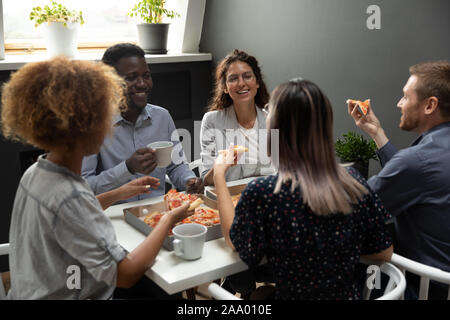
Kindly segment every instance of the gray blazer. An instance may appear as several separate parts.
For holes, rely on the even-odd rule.
[[[236,144],[248,146],[248,142],[239,130],[239,126],[233,105],[225,109],[207,112],[202,119],[200,135],[201,143],[201,157],[203,169],[201,173],[202,179],[213,166],[214,161],[218,154],[218,150],[227,149],[230,144],[236,145]],[[226,180],[232,181],[252,176],[257,176],[266,175],[274,173],[270,161],[265,151],[267,148],[266,115],[261,109],[257,107],[258,133],[258,142],[259,140],[257,163],[246,163],[238,164],[227,171]],[[246,162],[243,156],[240,162]]]

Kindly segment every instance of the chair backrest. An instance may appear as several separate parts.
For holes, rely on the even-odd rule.
[[[195,170],[193,169],[198,168],[199,172],[199,175],[201,175],[202,169],[202,163],[201,159],[196,159],[198,160],[193,161],[188,164],[190,170]],[[165,179],[166,189],[174,189],[176,188],[174,184],[172,182],[167,174],[166,173]]]
[[[202,164],[202,160],[201,159],[197,159],[189,163],[189,169],[191,170],[195,170],[193,169],[198,168],[199,172],[199,175],[201,175],[203,168]]]
[[[399,268],[404,272],[409,272],[420,276],[419,300],[428,300],[429,281],[432,280],[448,285],[449,289],[448,293],[447,300],[450,300],[450,272],[446,272],[440,269],[423,264],[404,257],[394,253],[390,262],[395,265]]]
[[[9,243],[5,243],[7,244],[0,244],[0,256],[9,254]],[[6,299],[6,294],[5,290],[1,276],[0,277],[0,300],[2,300]]]
[[[241,300],[240,298],[234,295],[217,284],[213,282],[208,286],[208,291],[209,293],[214,299],[219,300]]]
[[[404,275],[401,270],[396,267],[391,263],[384,262],[384,263],[368,260],[361,257],[360,262],[367,265],[374,265],[379,267],[374,269],[375,273],[371,276],[378,277],[382,275],[377,273],[380,272],[388,276],[389,280],[385,288],[382,296],[375,299],[378,300],[398,300],[402,299],[404,292],[406,288],[406,280]],[[363,289],[363,300],[369,300],[371,295],[372,291],[367,282],[366,282]]]
[[[403,273],[396,267],[390,263],[380,263],[382,264],[362,259],[361,258],[361,262],[369,265],[374,264],[378,266],[377,271],[386,274],[389,278],[388,284],[385,287],[383,295],[377,298],[376,300],[400,300],[404,293],[406,286],[406,280]],[[215,283],[211,283],[208,287],[208,291],[214,299],[219,300],[242,300],[226,290]],[[363,300],[369,300],[370,296],[372,290],[365,284],[363,294]]]

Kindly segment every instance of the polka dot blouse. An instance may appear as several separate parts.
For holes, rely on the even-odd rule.
[[[251,267],[258,266],[265,255],[273,268],[277,291],[276,299],[330,299],[334,300],[357,299],[361,296],[354,275],[355,266],[359,261],[361,255],[376,253],[386,249],[392,244],[392,240],[385,226],[385,221],[391,217],[384,208],[378,197],[370,188],[362,177],[354,169],[348,168],[349,173],[370,191],[360,202],[354,206],[354,212],[346,215],[338,213],[324,217],[316,215],[303,202],[299,187],[291,194],[289,183],[283,185],[279,193],[273,194],[278,175],[255,179],[244,190],[235,211],[235,218],[230,231],[230,237],[242,260]]]

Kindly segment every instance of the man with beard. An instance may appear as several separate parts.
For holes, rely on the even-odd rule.
[[[98,154],[84,158],[83,162],[82,173],[95,193],[98,194],[115,188],[144,175],[150,175],[162,181],[157,189],[148,194],[129,199],[128,201],[134,201],[149,197],[161,196],[166,192],[164,184],[166,173],[177,188],[192,193],[203,193],[203,182],[189,168],[185,161],[174,161],[166,168],[157,168],[155,151],[146,145],[156,141],[174,141],[174,149],[179,140],[173,120],[166,109],[146,103],[153,84],[150,71],[146,61],[144,51],[134,44],[122,43],[108,48],[103,55],[102,62],[115,68],[118,74],[125,80],[127,87],[127,100],[128,108],[114,119],[112,136],[106,138]],[[182,150],[179,155],[179,159],[184,159]]]
[[[370,186],[380,197],[385,206],[394,218],[395,239],[394,248],[395,253],[427,265],[449,272],[450,250],[450,64],[447,60],[417,64],[410,68],[410,76],[403,90],[403,96],[397,106],[402,114],[399,127],[403,130],[415,132],[421,135],[407,148],[399,151],[391,144],[371,107],[365,116],[360,114],[354,102],[348,100],[348,111],[358,127],[370,135],[377,145],[377,153],[383,168],[378,174],[370,178],[368,182]],[[444,286],[431,282],[430,287],[429,298],[447,299],[448,286]],[[407,297],[410,292],[412,298],[416,297],[418,284],[416,279],[408,279]]]

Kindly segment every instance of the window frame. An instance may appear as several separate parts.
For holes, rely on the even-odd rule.
[[[198,53],[200,40],[202,31],[206,0],[167,0],[182,16],[176,21],[171,22],[174,26],[172,34],[169,29],[168,49],[174,53]],[[32,54],[45,52],[45,45],[42,39],[24,39],[25,41],[10,42],[5,43],[4,33],[3,8],[3,1],[0,0],[0,59],[5,59],[5,54]],[[77,50],[81,52],[92,51],[101,51],[112,45],[122,42],[128,42],[138,44],[138,38],[121,38],[105,41],[84,41],[81,39],[78,43]]]

